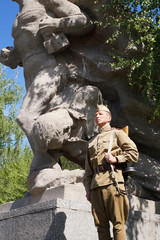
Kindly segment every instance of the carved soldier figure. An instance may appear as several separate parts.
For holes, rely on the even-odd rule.
[[[66,65],[65,59],[60,52],[67,48],[70,44],[68,39],[65,34],[79,36],[86,34],[91,31],[93,27],[88,16],[81,11],[79,7],[67,0],[12,0],[19,4],[20,10],[13,25],[12,34],[14,41],[14,46],[1,50],[0,62],[12,68],[16,68],[18,65],[23,66],[24,70],[25,83],[27,92],[20,111],[17,118],[18,123],[27,135],[30,144],[34,153],[34,158],[32,162],[28,183],[30,191],[34,188],[35,183],[35,179],[40,170],[48,168],[55,169],[59,175],[60,167],[58,163],[60,155],[62,155],[62,149],[66,149],[68,156],[78,159],[84,158],[84,150],[86,147],[86,133],[83,127],[85,121],[87,123],[85,105],[91,105],[91,109],[95,106],[99,100],[100,94],[97,88],[76,83],[76,84],[68,82],[67,77],[68,71]],[[67,140],[76,143],[81,142],[78,152],[71,147]],[[79,111],[76,105],[78,95],[83,106]],[[95,99],[89,104],[90,94],[93,95],[94,92]]]

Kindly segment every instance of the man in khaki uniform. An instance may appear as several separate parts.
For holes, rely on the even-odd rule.
[[[122,165],[126,162],[137,162],[138,158],[138,153],[137,148],[133,141],[122,130],[112,129],[110,125],[111,118],[111,114],[108,108],[103,105],[99,105],[97,110],[95,119],[96,123],[99,128],[99,134],[92,138],[89,143],[88,152],[88,157],[86,161],[85,167],[84,186],[85,184],[86,194],[87,200],[91,202],[92,206],[92,213],[94,217],[95,224],[98,232],[99,240],[107,240],[111,239],[110,236],[109,221],[113,222],[113,230],[114,240],[126,240],[125,225],[129,211],[129,203],[126,194],[124,185],[124,181],[122,173]]]

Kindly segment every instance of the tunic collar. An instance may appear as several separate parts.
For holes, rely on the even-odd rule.
[[[109,131],[110,129],[111,131],[111,126],[109,125],[107,126],[105,126],[99,129],[99,131],[100,133]]]

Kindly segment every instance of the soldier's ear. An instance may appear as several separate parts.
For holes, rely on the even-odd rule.
[[[110,123],[112,119],[112,118],[111,114],[108,112],[107,112],[109,119]]]

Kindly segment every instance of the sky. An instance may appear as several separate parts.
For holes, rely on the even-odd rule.
[[[16,17],[16,16],[19,11],[19,5],[11,0],[1,0],[0,7],[1,11],[0,18],[0,49],[4,48],[8,46],[13,46],[12,30],[12,26]],[[23,73],[23,68],[19,67],[14,70],[10,69],[9,67],[5,67],[5,72],[7,73],[7,77],[15,78],[16,72],[18,71],[17,83],[21,85],[25,88]]]

